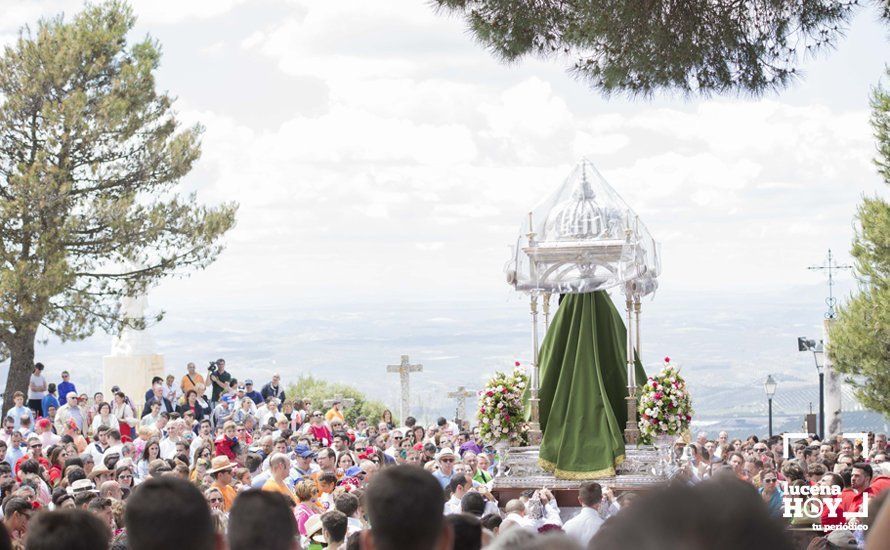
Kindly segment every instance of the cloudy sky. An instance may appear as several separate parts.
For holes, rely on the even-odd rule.
[[[351,307],[366,314],[427,303],[483,303],[493,318],[527,318],[523,306],[504,282],[503,269],[525,211],[559,184],[581,156],[588,156],[663,244],[663,274],[660,289],[653,306],[653,325],[669,331],[675,318],[691,331],[711,329],[709,319],[729,313],[755,319],[766,303],[795,305],[774,311],[774,320],[816,334],[821,316],[824,279],[805,268],[822,260],[829,246],[847,260],[855,206],[863,194],[885,193],[870,161],[875,149],[868,121],[869,89],[879,81],[888,60],[887,29],[876,23],[876,11],[864,8],[836,50],[806,61],[804,77],[789,90],[758,99],[723,97],[703,100],[661,95],[650,100],[604,99],[567,75],[564,63],[530,59],[514,65],[501,65],[471,39],[462,20],[435,14],[427,1],[146,0],[133,3],[140,20],[133,36],[153,35],[164,47],[158,85],[178,97],[176,107],[184,123],[200,122],[206,127],[202,160],[182,184],[206,202],[239,201],[238,226],[227,236],[228,248],[215,265],[187,279],[165,283],[150,296],[154,307],[166,309],[173,325],[185,326],[195,311],[220,311],[228,326],[205,325],[206,331],[232,330],[250,334],[256,325],[243,312]],[[21,25],[58,12],[75,13],[81,2],[0,0],[0,40],[9,41]],[[661,335],[657,351],[700,362],[698,342]],[[83,344],[51,347],[46,356],[60,360],[80,351],[93,358],[110,343],[103,335]],[[434,349],[481,366],[488,354],[441,348],[433,333],[413,351]],[[709,335],[724,350],[739,338],[734,330]],[[332,366],[341,363],[334,339],[322,354]],[[786,368],[787,356],[763,358],[776,369]],[[416,322],[444,316],[430,305]],[[524,354],[511,343],[498,352],[503,356]],[[754,343],[755,348],[779,349],[777,342]],[[167,352],[177,364],[189,355]],[[348,376],[332,367],[335,379]],[[724,361],[744,361],[727,354]]]

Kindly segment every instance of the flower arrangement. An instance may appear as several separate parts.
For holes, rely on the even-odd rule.
[[[477,420],[480,427],[480,435],[485,442],[492,443],[502,440],[520,441],[526,437],[528,428],[524,416],[524,405],[522,399],[523,394],[529,386],[529,377],[517,361],[514,370],[510,373],[498,371],[486,384],[483,390],[479,392],[479,407],[477,415]]]
[[[690,395],[687,390],[685,380],[679,375],[679,369],[670,363],[670,357],[664,357],[665,366],[657,375],[648,377],[646,384],[643,386],[638,405],[639,428],[644,441],[651,441],[655,436],[665,435],[676,436],[687,430],[691,421],[693,412]]]

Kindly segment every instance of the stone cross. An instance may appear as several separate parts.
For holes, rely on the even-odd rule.
[[[409,373],[414,372],[423,372],[423,367],[421,364],[411,365],[409,359],[409,355],[402,355],[400,365],[387,365],[387,373],[398,373],[400,377],[401,388],[399,418],[400,422],[404,423],[405,419],[410,415],[409,406],[410,395],[409,382]]]
[[[467,420],[466,415],[466,398],[474,396],[476,392],[466,390],[465,386],[459,386],[456,391],[447,393],[447,397],[457,399],[457,414],[459,420]]]
[[[330,399],[323,400],[323,405],[325,409],[330,409],[335,402],[339,402],[343,410],[353,407],[355,403],[355,400],[351,398],[345,398],[341,395],[337,395]]]

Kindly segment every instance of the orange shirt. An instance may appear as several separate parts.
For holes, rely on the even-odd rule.
[[[237,491],[230,485],[224,485],[214,482],[212,486],[220,491],[223,497],[224,511],[228,512],[230,509],[237,495]]]
[[[288,498],[293,502],[296,503],[296,499],[294,494],[287,485],[282,482],[275,481],[273,477],[266,481],[262,487],[262,491],[278,492]]]
[[[183,397],[185,397],[185,394],[190,390],[194,389],[197,384],[205,384],[205,380],[201,374],[196,373],[195,375],[191,376],[192,381],[189,380],[189,375],[183,376],[180,386],[183,391]]]
[[[326,421],[329,423],[336,419],[343,423],[345,422],[345,418],[342,412],[333,408],[332,408],[326,412],[325,417]]]

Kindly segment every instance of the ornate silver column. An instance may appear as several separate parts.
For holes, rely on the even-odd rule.
[[[539,410],[539,402],[538,393],[540,381],[539,370],[539,346],[538,323],[538,297],[536,292],[530,292],[530,307],[532,319],[533,355],[533,362],[531,376],[531,394],[530,401],[531,417],[529,425],[529,443],[532,445],[539,445],[542,439],[542,432],[540,427]]]
[[[550,315],[550,310],[551,292],[543,292],[543,306],[544,322],[544,326],[545,338],[549,329]]]
[[[637,419],[636,380],[635,376],[634,347],[635,340],[634,335],[634,325],[632,322],[632,312],[634,308],[634,302],[632,290],[632,284],[628,283],[625,288],[626,298],[626,320],[627,334],[626,345],[627,373],[628,395],[626,399],[627,403],[627,421],[625,429],[625,442],[629,445],[637,445],[640,435]]]

